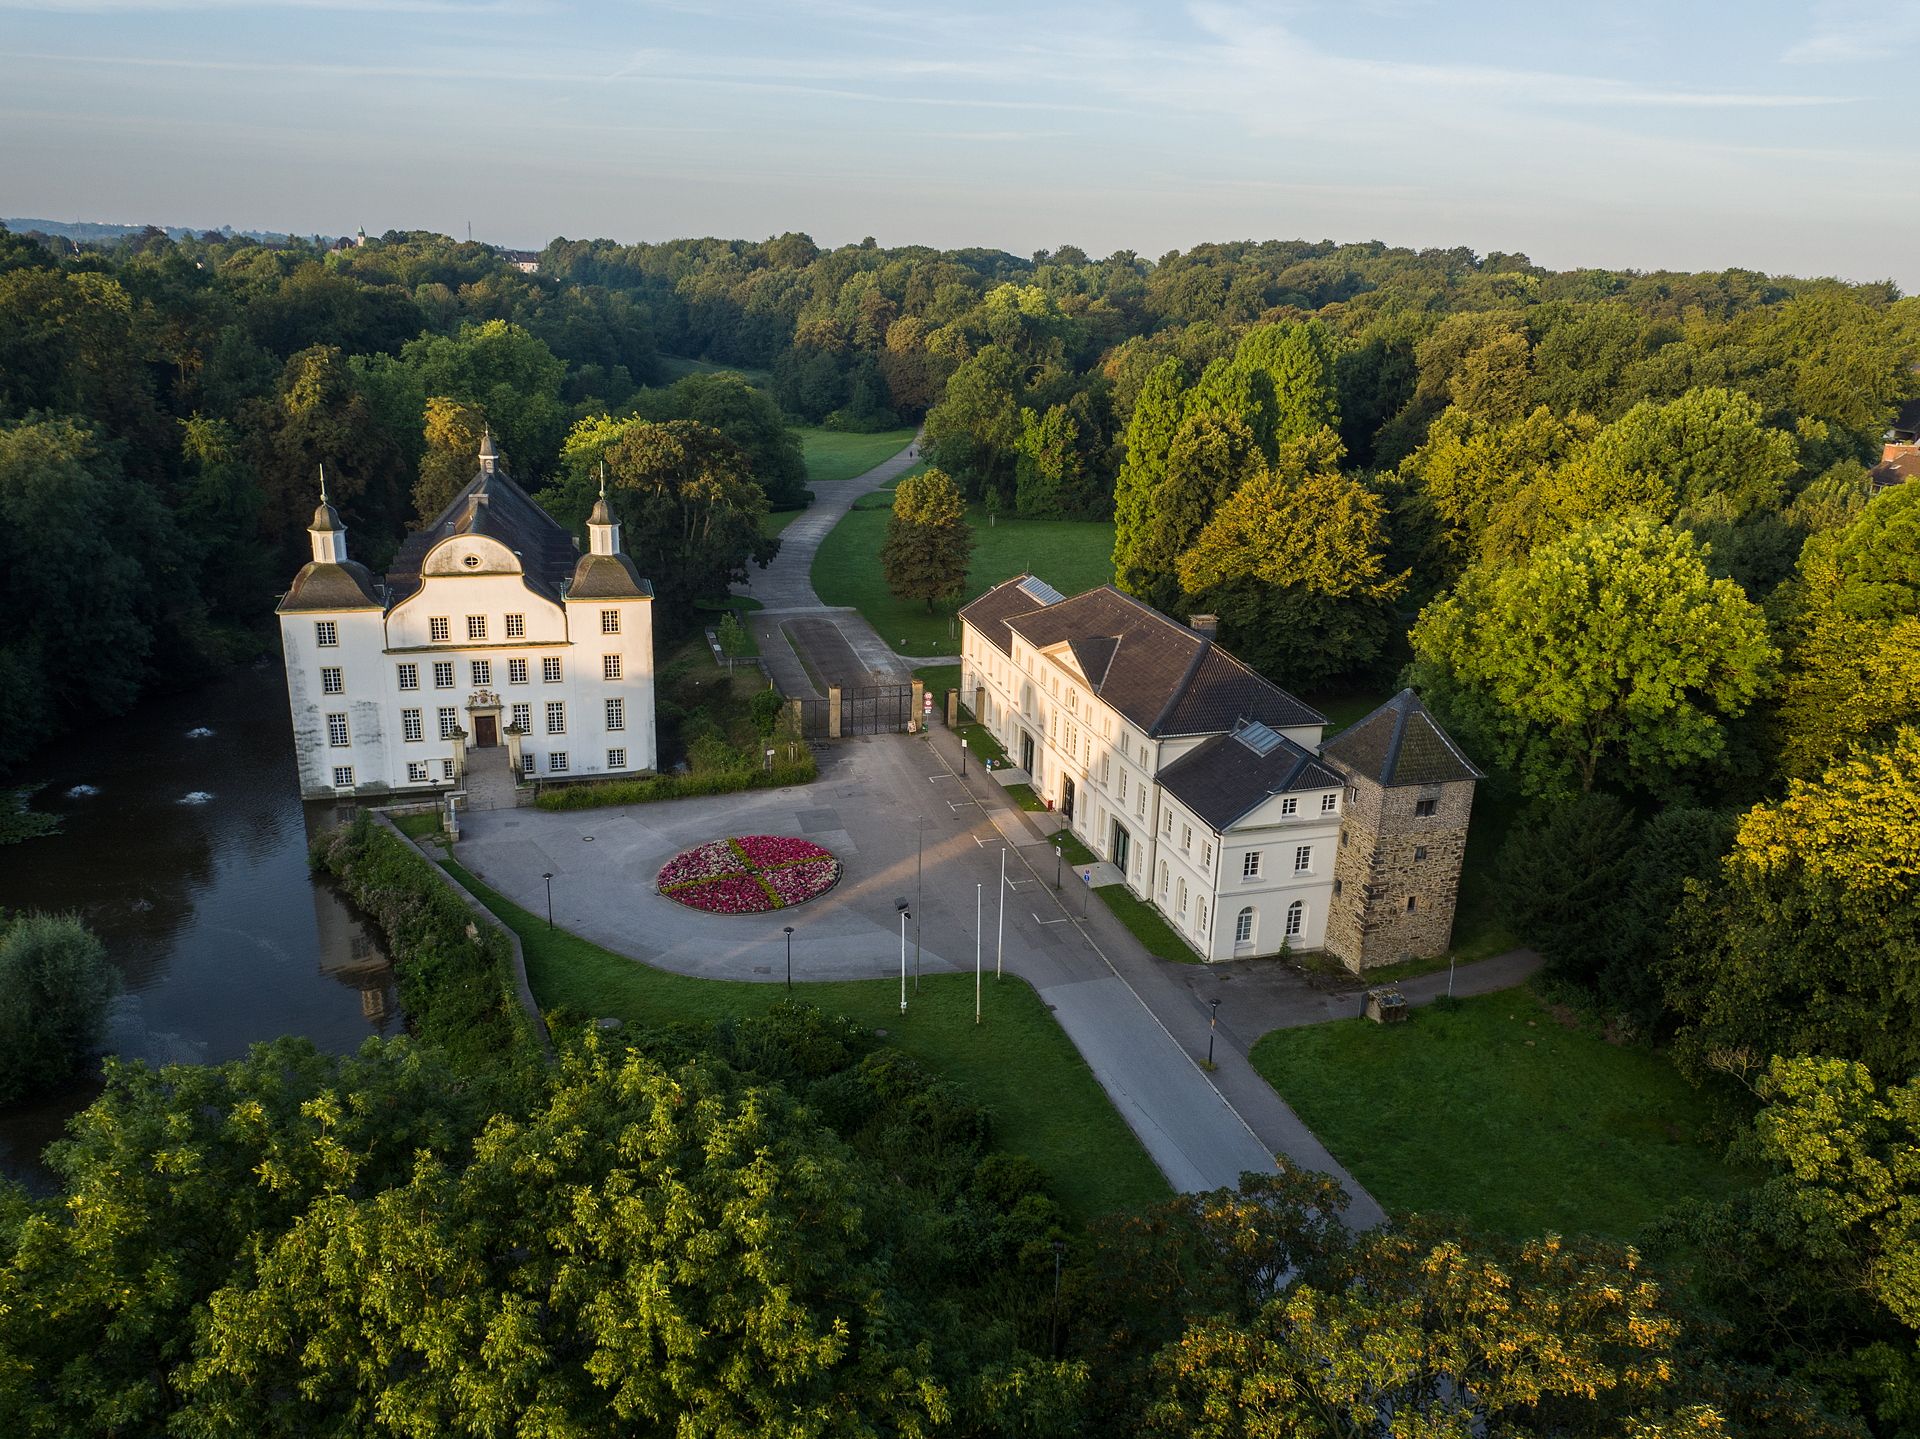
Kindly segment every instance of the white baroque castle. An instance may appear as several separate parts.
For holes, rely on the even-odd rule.
[[[463,785],[469,766],[496,765],[524,777],[608,776],[650,771],[657,765],[651,587],[620,548],[620,529],[603,494],[588,521],[588,553],[504,473],[489,437],[481,443],[478,474],[434,520],[405,541],[383,581],[348,557],[345,528],[323,492],[310,529],[313,553],[278,606],[302,796],[445,790]]]
[[[994,587],[962,609],[962,687],[977,717],[1092,851],[1118,868],[1129,890],[1156,908],[1208,962],[1288,951],[1328,951],[1353,971],[1445,953],[1449,944],[1477,770],[1409,689],[1330,739],[1322,739],[1327,719],[1217,646],[1212,616],[1182,625],[1108,585],[1068,599],[1030,575]]]

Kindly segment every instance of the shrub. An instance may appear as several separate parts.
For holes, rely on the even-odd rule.
[[[572,784],[548,789],[539,795],[535,804],[545,811],[567,811],[714,795],[810,783],[817,777],[817,767],[811,753],[801,749],[794,760],[776,763],[770,772],[764,768],[745,768]]]
[[[362,811],[351,824],[316,837],[311,853],[312,864],[333,876],[344,892],[377,925],[393,961],[402,1003],[413,1031],[422,1039],[444,1048],[455,1067],[468,1076],[506,1076],[533,1060],[531,1026],[514,990],[509,942],[499,928],[481,922],[441,880],[426,859]]]
[[[35,913],[15,918],[0,938],[0,1104],[61,1085],[76,1074],[100,1041],[116,979],[101,944],[76,916]]]

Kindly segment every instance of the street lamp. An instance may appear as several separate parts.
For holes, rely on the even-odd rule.
[[[925,816],[916,816],[916,885],[913,903],[915,909],[914,928],[914,991],[919,993],[922,970],[922,944],[921,921],[918,912],[923,896],[922,886],[924,831],[927,821]]]
[[[964,777],[966,773],[966,763],[967,759],[968,743],[967,739],[963,737],[961,740],[961,751],[962,759],[961,776]]]
[[[1056,842],[1054,849],[1056,857],[1056,872],[1055,887],[1057,892],[1061,887],[1063,848],[1061,843]]]
[[[900,1010],[904,1017],[908,1007],[907,994],[906,941],[906,923],[910,915],[910,906],[905,898],[896,899],[896,908],[900,917]]]
[[[1216,998],[1210,1001],[1208,1064],[1209,1069],[1213,1069],[1214,1059],[1214,1032],[1217,1025],[1217,1011],[1220,1001]]]
[[[547,910],[550,931],[554,928],[551,887],[554,876],[553,872],[544,872],[543,877],[546,883]]]
[[[792,988],[792,937],[795,931],[792,925],[783,926],[783,932],[786,939],[787,980],[787,990],[790,996]]]

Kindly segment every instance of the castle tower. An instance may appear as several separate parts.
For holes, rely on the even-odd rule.
[[[319,469],[320,483],[320,501],[309,527],[313,561],[319,564],[343,564],[347,559],[346,530],[337,512],[328,500],[323,464]]]
[[[1475,785],[1483,776],[1409,688],[1321,746],[1321,756],[1347,779],[1347,797],[1334,872],[1334,892],[1327,921],[1326,948],[1355,973],[1408,959],[1440,956],[1449,949]]]

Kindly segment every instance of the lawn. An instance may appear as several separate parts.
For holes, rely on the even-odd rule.
[[[915,431],[910,427],[871,433],[853,433],[809,427],[793,427],[801,442],[810,483],[828,483],[849,479],[862,474],[906,448],[913,440]]]
[[[1592,1233],[1629,1241],[1669,1206],[1726,1196],[1743,1184],[1709,1136],[1710,1102],[1687,1085],[1664,1058],[1644,1048],[1612,1045],[1590,1027],[1570,1027],[1528,987],[1418,1010],[1405,1023],[1385,1026],[1358,1019],[1268,1033],[1252,1050],[1253,1065],[1388,1211],[1461,1215],[1502,1234]]]
[[[959,641],[953,606],[929,611],[923,602],[902,602],[889,593],[877,561],[886,531],[888,501],[883,492],[867,498],[845,516],[823,542],[812,566],[812,583],[824,603],[857,607],[888,644],[903,654],[932,656],[957,654]],[[985,511],[974,505],[967,514],[976,542],[964,593],[969,599],[1011,576],[1030,571],[1069,595],[1110,581],[1113,525],[1109,522],[998,520],[990,526]]]
[[[1170,1189],[1043,1003],[1025,981],[1009,977],[985,986],[984,1025],[973,1024],[973,976],[943,973],[925,978],[904,1019],[899,1012],[897,983],[889,980],[801,983],[796,996],[886,1033],[890,1042],[960,1084],[995,1113],[995,1143],[1004,1150],[1028,1155],[1045,1172],[1057,1196],[1082,1220],[1114,1210],[1139,1208],[1167,1199]],[[562,1008],[581,1016],[616,1017],[638,1026],[763,1012],[787,996],[784,985],[695,979],[651,968],[547,924],[480,883],[455,862],[446,861],[447,870],[516,932],[523,945],[531,989],[544,1012]]]
[[[1094,893],[1114,914],[1128,931],[1154,956],[1170,961],[1191,964],[1204,963],[1202,957],[1169,923],[1157,908],[1135,896],[1124,884],[1115,883],[1095,888]]]

